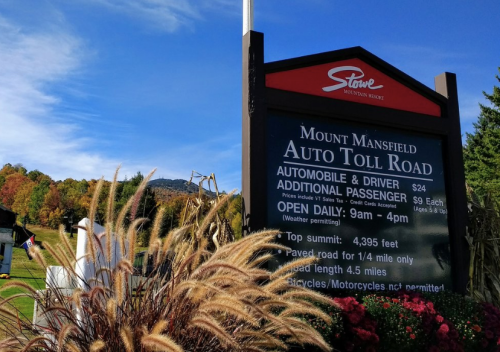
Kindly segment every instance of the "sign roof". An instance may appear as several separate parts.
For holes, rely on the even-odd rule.
[[[342,100],[440,117],[442,116],[441,107],[436,101],[437,93],[359,47],[266,64],[266,87],[329,98]]]

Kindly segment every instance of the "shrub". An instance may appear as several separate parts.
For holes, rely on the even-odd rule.
[[[334,304],[330,300],[319,294],[304,288],[290,285],[288,279],[294,275],[293,269],[314,262],[312,257],[291,262],[274,272],[266,270],[264,264],[271,258],[270,249],[284,249],[273,241],[278,231],[263,231],[224,245],[213,251],[210,239],[204,235],[213,224],[212,219],[229,196],[222,197],[201,222],[173,230],[163,239],[159,236],[164,211],[159,211],[154,221],[147,253],[153,258],[154,267],[148,277],[140,279],[136,289],[132,288],[133,264],[138,227],[146,220],[135,217],[137,205],[150,175],[144,179],[136,193],[114,219],[114,195],[117,183],[116,174],[108,198],[105,233],[95,233],[91,220],[85,229],[89,238],[86,261],[96,265],[96,277],[89,280],[78,276],[74,268],[77,258],[64,233],[60,231],[61,243],[54,248],[45,242],[44,246],[65,269],[83,283],[69,295],[62,289],[51,287],[43,295],[22,282],[11,282],[4,286],[21,288],[36,300],[46,320],[46,324],[36,325],[20,320],[16,312],[9,309],[11,298],[0,301],[1,328],[8,337],[0,343],[0,350],[87,351],[144,351],[151,350],[174,351],[251,351],[284,350],[292,344],[317,346],[324,351],[331,350],[322,337],[303,317],[310,316],[330,324],[331,318],[312,303]],[[95,217],[102,180],[97,187],[90,207],[89,218]],[[47,266],[39,247],[32,247],[30,253],[43,268]],[[111,265],[115,252],[112,245],[115,241],[120,244],[116,266]],[[129,214],[128,226],[124,225],[125,214]],[[170,270],[160,270],[165,263],[169,264]]]
[[[334,302],[340,306],[341,310],[341,316],[344,322],[344,334],[338,337],[338,341],[345,351],[352,351],[361,349],[368,351],[375,351],[379,343],[379,336],[375,333],[376,327],[376,322],[367,314],[366,307],[358,302],[354,297],[347,297],[345,298],[334,298]]]
[[[370,295],[364,298],[364,302],[367,311],[377,323],[377,332],[381,342],[379,351],[412,351],[421,350],[425,342],[425,336],[422,327],[422,318],[420,314],[414,314],[414,307],[410,307],[404,298],[389,297],[385,296]]]
[[[322,323],[312,322],[336,350],[343,352],[352,351],[358,352],[375,351],[404,351],[421,352],[458,351],[474,352],[479,351],[500,351],[500,310],[489,303],[480,303],[456,293],[444,292],[423,294],[416,292],[399,291],[401,292],[351,292],[345,297],[333,299],[339,306],[322,307],[332,316],[333,324],[325,328]],[[345,295],[345,291],[338,294]]]

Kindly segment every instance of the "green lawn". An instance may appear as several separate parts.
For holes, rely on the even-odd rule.
[[[40,267],[34,260],[29,260],[23,248],[14,248],[11,272],[10,274],[11,278],[10,280],[0,280],[0,288],[11,280],[16,280],[20,280],[29,284],[36,289],[45,289],[45,270]],[[29,230],[36,234],[36,242],[47,242],[54,246],[61,241],[59,239],[58,231],[34,226],[28,226]],[[32,299],[26,298],[19,298],[14,303],[15,307],[19,310],[19,316],[31,320],[33,316],[34,303]],[[0,294],[0,296],[5,297],[21,292],[18,288],[10,288]],[[55,261],[46,250],[42,250],[48,265],[57,265]],[[74,238],[69,240],[75,249],[76,247],[76,234]]]
[[[29,260],[25,251],[23,248],[14,248],[12,264],[10,275],[10,280],[0,280],[0,288],[8,282],[14,280],[19,280],[29,284],[35,289],[45,290],[45,280],[46,274],[45,270],[38,265],[34,260]],[[43,228],[35,226],[28,226],[29,230],[36,234],[36,243],[47,242],[54,246],[60,242],[58,231]],[[34,300],[27,298],[19,298],[12,302],[19,313],[19,319],[31,322],[33,318],[34,304]],[[8,297],[14,294],[23,292],[16,288],[10,288],[0,293],[0,297]],[[48,265],[57,265],[56,262],[48,252],[42,248],[42,252]],[[76,251],[77,235],[74,232],[74,238],[68,240]],[[145,247],[136,247],[137,252],[148,248]],[[1,332],[0,334],[0,340],[5,337]]]

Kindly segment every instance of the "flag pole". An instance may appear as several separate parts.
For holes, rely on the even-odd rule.
[[[248,32],[253,30],[253,0],[243,0],[243,36]]]

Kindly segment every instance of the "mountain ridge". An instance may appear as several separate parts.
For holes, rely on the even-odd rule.
[[[176,192],[188,194],[197,194],[199,191],[199,187],[197,183],[191,182],[190,183],[186,180],[180,179],[172,179],[158,178],[160,179],[150,180],[147,185],[153,188],[157,188],[169,190]],[[215,192],[203,188],[204,193],[208,195],[215,195]]]

